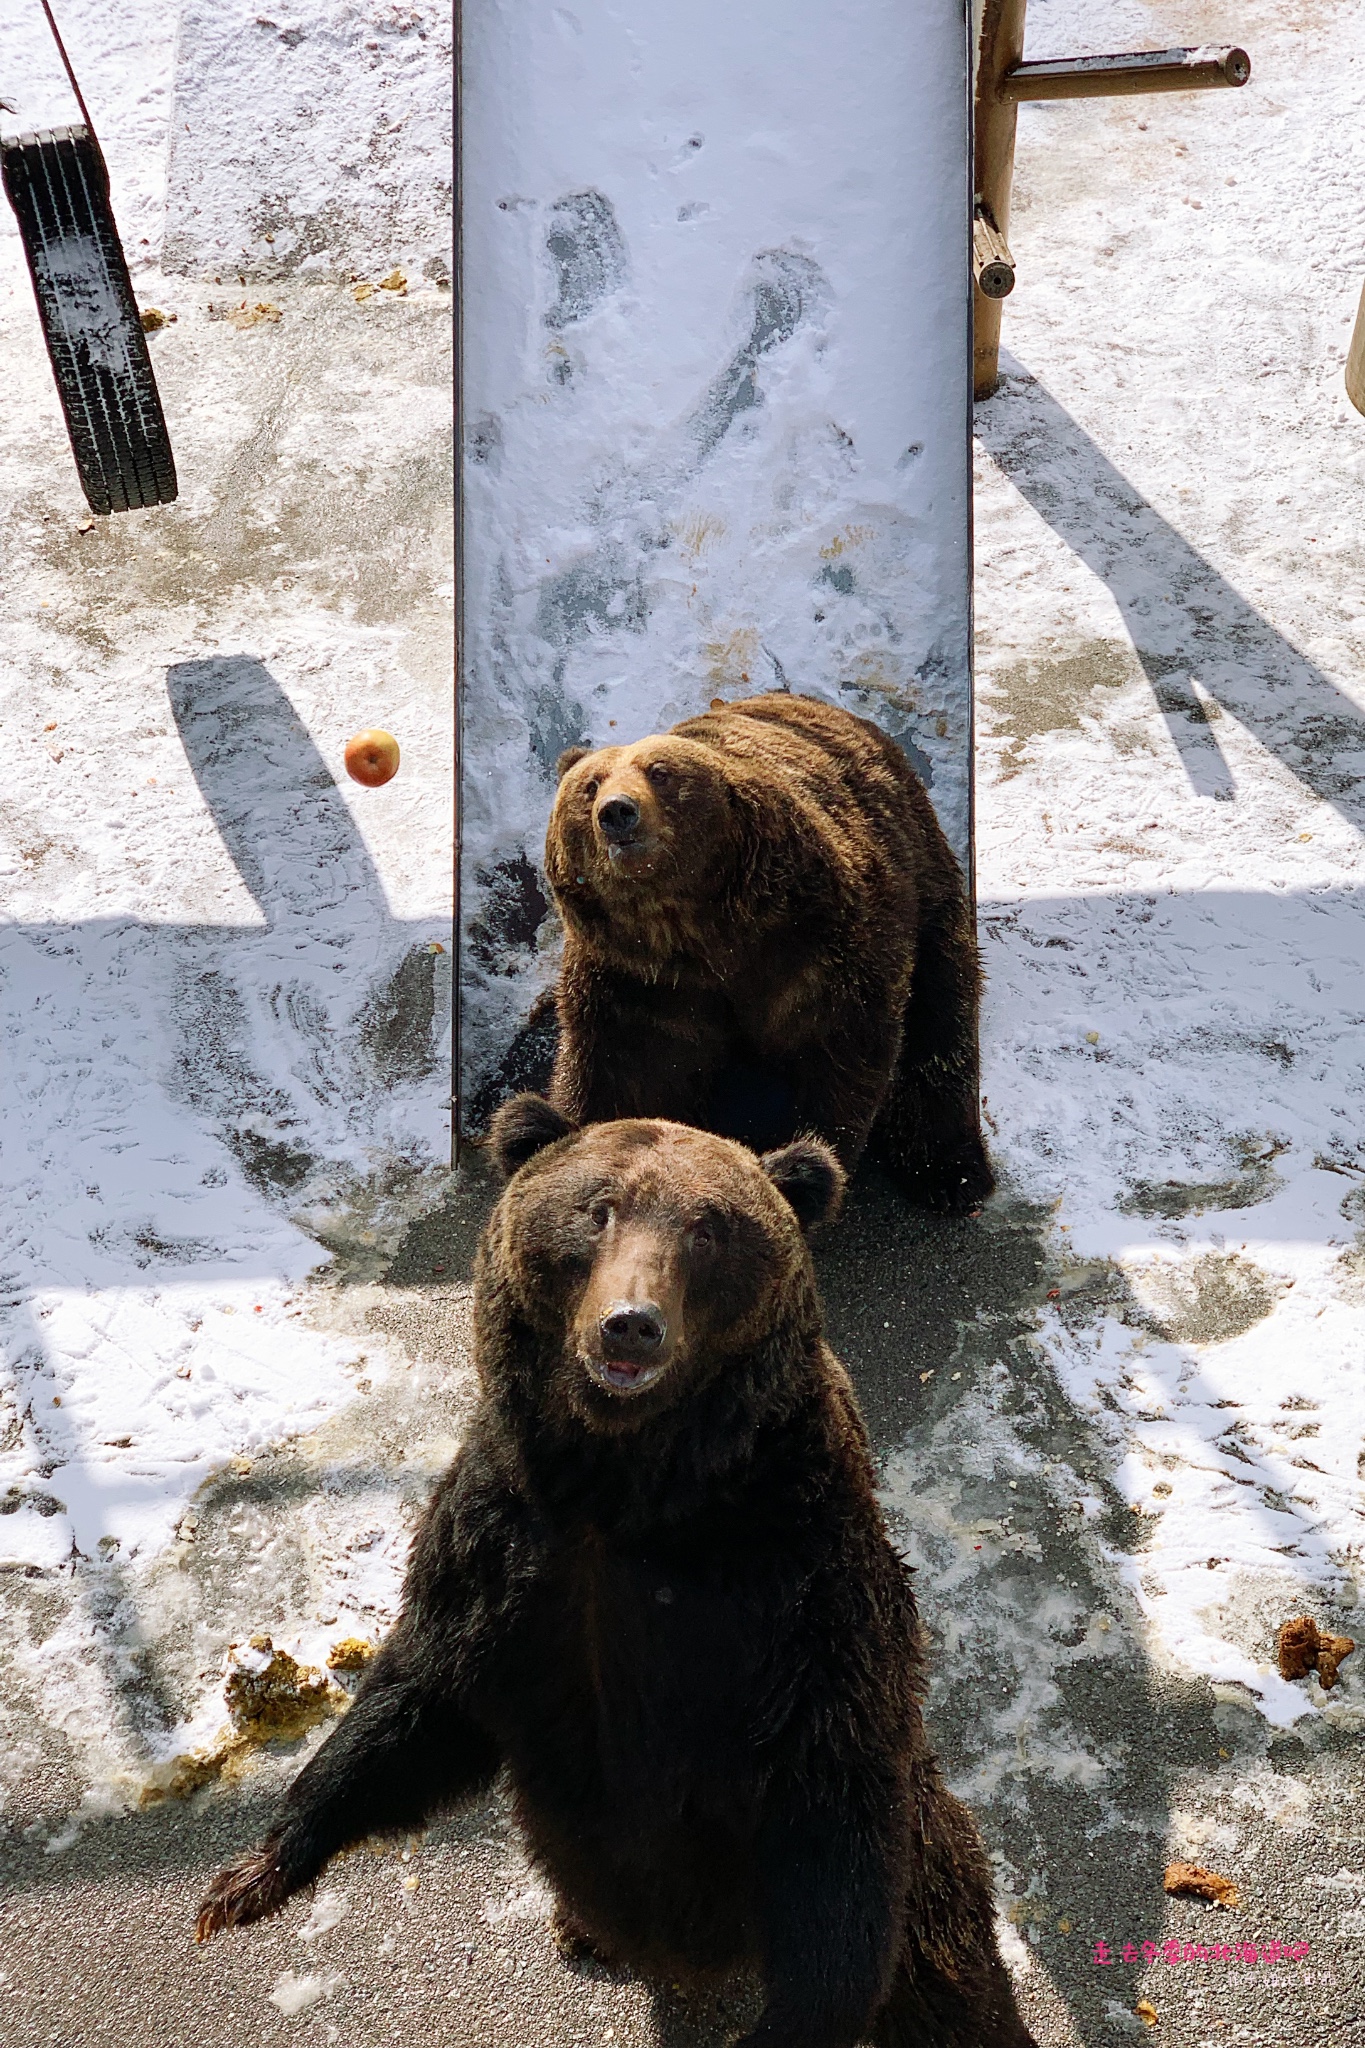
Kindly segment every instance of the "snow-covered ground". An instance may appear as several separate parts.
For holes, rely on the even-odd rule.
[[[1013,1189],[1051,1207],[1065,1269],[1038,1336],[1070,1398],[1113,1442],[1115,1481],[1151,1531],[1124,1571],[1161,1658],[1249,1689],[1275,1723],[1310,1710],[1267,1666],[1269,1613],[1356,1609],[1365,1524],[1357,1464],[1365,1439],[1365,1126],[1365,422],[1346,401],[1341,367],[1365,267],[1364,17],[1351,6],[1094,5],[1085,0],[1034,0],[1029,55],[1234,39],[1252,50],[1254,78],[1245,91],[1023,109],[1013,243],[1020,285],[1005,307],[1002,390],[978,411],[979,890],[989,990],[982,1081],[997,1151]]]
[[[1167,1850],[1232,1860],[1284,1917],[1239,1934],[1303,1933],[1292,1914],[1343,1894],[1327,1936],[1348,1953],[1365,1889],[1347,1815],[1322,1803],[1315,1764],[1365,1723],[1365,1649],[1331,1692],[1274,1672],[1275,1629],[1300,1611],[1365,1640],[1365,1526],[1357,1466],[1365,1439],[1365,872],[1365,422],[1346,403],[1340,373],[1365,264],[1365,22],[1356,6],[1291,0],[1032,0],[1029,54],[1240,40],[1255,63],[1246,91],[1022,110],[1002,390],[977,410],[978,888],[988,983],[982,1078],[1003,1193],[974,1236],[903,1241],[875,1198],[824,1257],[832,1313],[886,1453],[886,1488],[941,1647],[933,1708],[955,1776],[993,1830],[1010,1917],[1083,2023],[1038,2022],[1048,2043],[1109,2038],[1086,1982],[1089,1936],[1154,1930]],[[213,1732],[224,1644],[261,1626],[314,1661],[336,1635],[380,1630],[393,1611],[406,1527],[456,1433],[468,1390],[467,1299],[436,1236],[392,1289],[369,1283],[443,1185],[440,944],[448,941],[448,553],[436,519],[447,305],[436,285],[362,302],[336,283],[269,285],[282,318],[240,330],[211,313],[243,297],[154,269],[164,196],[154,143],[169,118],[170,34],[157,11],[69,0],[70,36],[87,90],[123,110],[104,126],[125,230],[148,245],[138,293],[180,316],[154,343],[188,483],[182,506],[86,534],[12,233],[0,217],[4,720],[13,772],[1,797],[5,1378],[0,1384],[0,1557],[14,1599],[4,1651],[5,1791],[37,1782],[38,1728],[60,1728],[72,1759],[65,1800]],[[370,722],[400,733],[403,774],[377,794],[338,781],[344,738]],[[546,2032],[485,1927],[469,1995]],[[1142,1867],[1145,1925],[1089,1919],[1098,1872],[1117,1885]],[[618,2039],[657,2038],[623,1992]],[[1322,1853],[1321,1896],[1295,1884],[1299,1858]],[[1190,1704],[1177,1755],[1166,1700]]]
[[[400,207],[391,239],[365,266],[366,294],[321,265],[319,281],[188,278],[160,268],[169,129],[195,95],[173,116],[177,10],[73,0],[61,22],[107,155],[139,300],[167,316],[151,345],[180,467],[180,502],[148,514],[91,522],[76,483],[11,214],[0,207],[0,532],[5,630],[0,699],[10,769],[0,801],[0,1022],[5,1064],[0,1207],[0,1564],[21,1572],[144,1568],[171,1542],[204,1479],[326,1419],[352,1400],[364,1345],[309,1321],[304,1283],[332,1251],[351,1274],[373,1264],[448,1173],[452,790],[450,444],[451,295],[441,267],[397,290],[392,267],[412,257]],[[446,107],[444,136],[415,121],[405,160],[414,184],[449,177],[449,14],[388,8],[347,17],[381,89],[423,70],[427,100]],[[24,123],[73,115],[36,6],[3,10],[0,73]],[[377,792],[347,782],[340,756],[354,730],[390,727],[404,749],[399,779]],[[335,174],[379,217],[402,150],[393,141]],[[441,241],[440,205],[424,202],[428,245]]]

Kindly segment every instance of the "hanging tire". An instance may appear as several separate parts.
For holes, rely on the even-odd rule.
[[[175,464],[131,281],[111,209],[107,168],[90,129],[78,125],[24,135],[0,145],[0,171],[20,227],[46,343],[80,479],[90,510],[101,515],[171,502],[178,496]]]

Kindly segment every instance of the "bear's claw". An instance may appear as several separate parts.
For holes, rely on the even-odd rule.
[[[260,1920],[277,1912],[290,1894],[273,1843],[220,1871],[211,1884],[197,1916],[195,1940],[202,1944],[219,1931]]]

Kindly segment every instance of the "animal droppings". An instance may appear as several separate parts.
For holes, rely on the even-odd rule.
[[[246,1651],[233,1649],[234,1667],[229,1674],[223,1693],[234,1729],[256,1743],[291,1740],[337,1712],[345,1699],[324,1673],[301,1665],[286,1652],[275,1650],[269,1635],[253,1636]]]
[[[1337,1684],[1339,1666],[1356,1648],[1354,1639],[1321,1632],[1312,1618],[1304,1616],[1288,1621],[1280,1628],[1278,1640],[1278,1659],[1281,1676],[1287,1680],[1297,1680],[1316,1668],[1322,1689],[1329,1690]]]
[[[334,1672],[355,1673],[364,1669],[377,1655],[377,1645],[368,1639],[351,1636],[340,1640],[329,1651],[326,1661],[328,1669]]]

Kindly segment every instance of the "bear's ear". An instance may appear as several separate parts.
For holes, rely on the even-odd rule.
[[[562,781],[569,771],[591,751],[587,746],[575,746],[564,751],[559,755],[556,765],[556,781]]]
[[[800,1139],[779,1150],[764,1154],[760,1162],[763,1171],[795,1212],[803,1234],[838,1217],[846,1185],[845,1173],[832,1149],[815,1138]]]
[[[495,1115],[490,1129],[489,1146],[500,1173],[506,1181],[541,1150],[572,1134],[578,1128],[543,1097],[527,1091],[504,1103]]]

